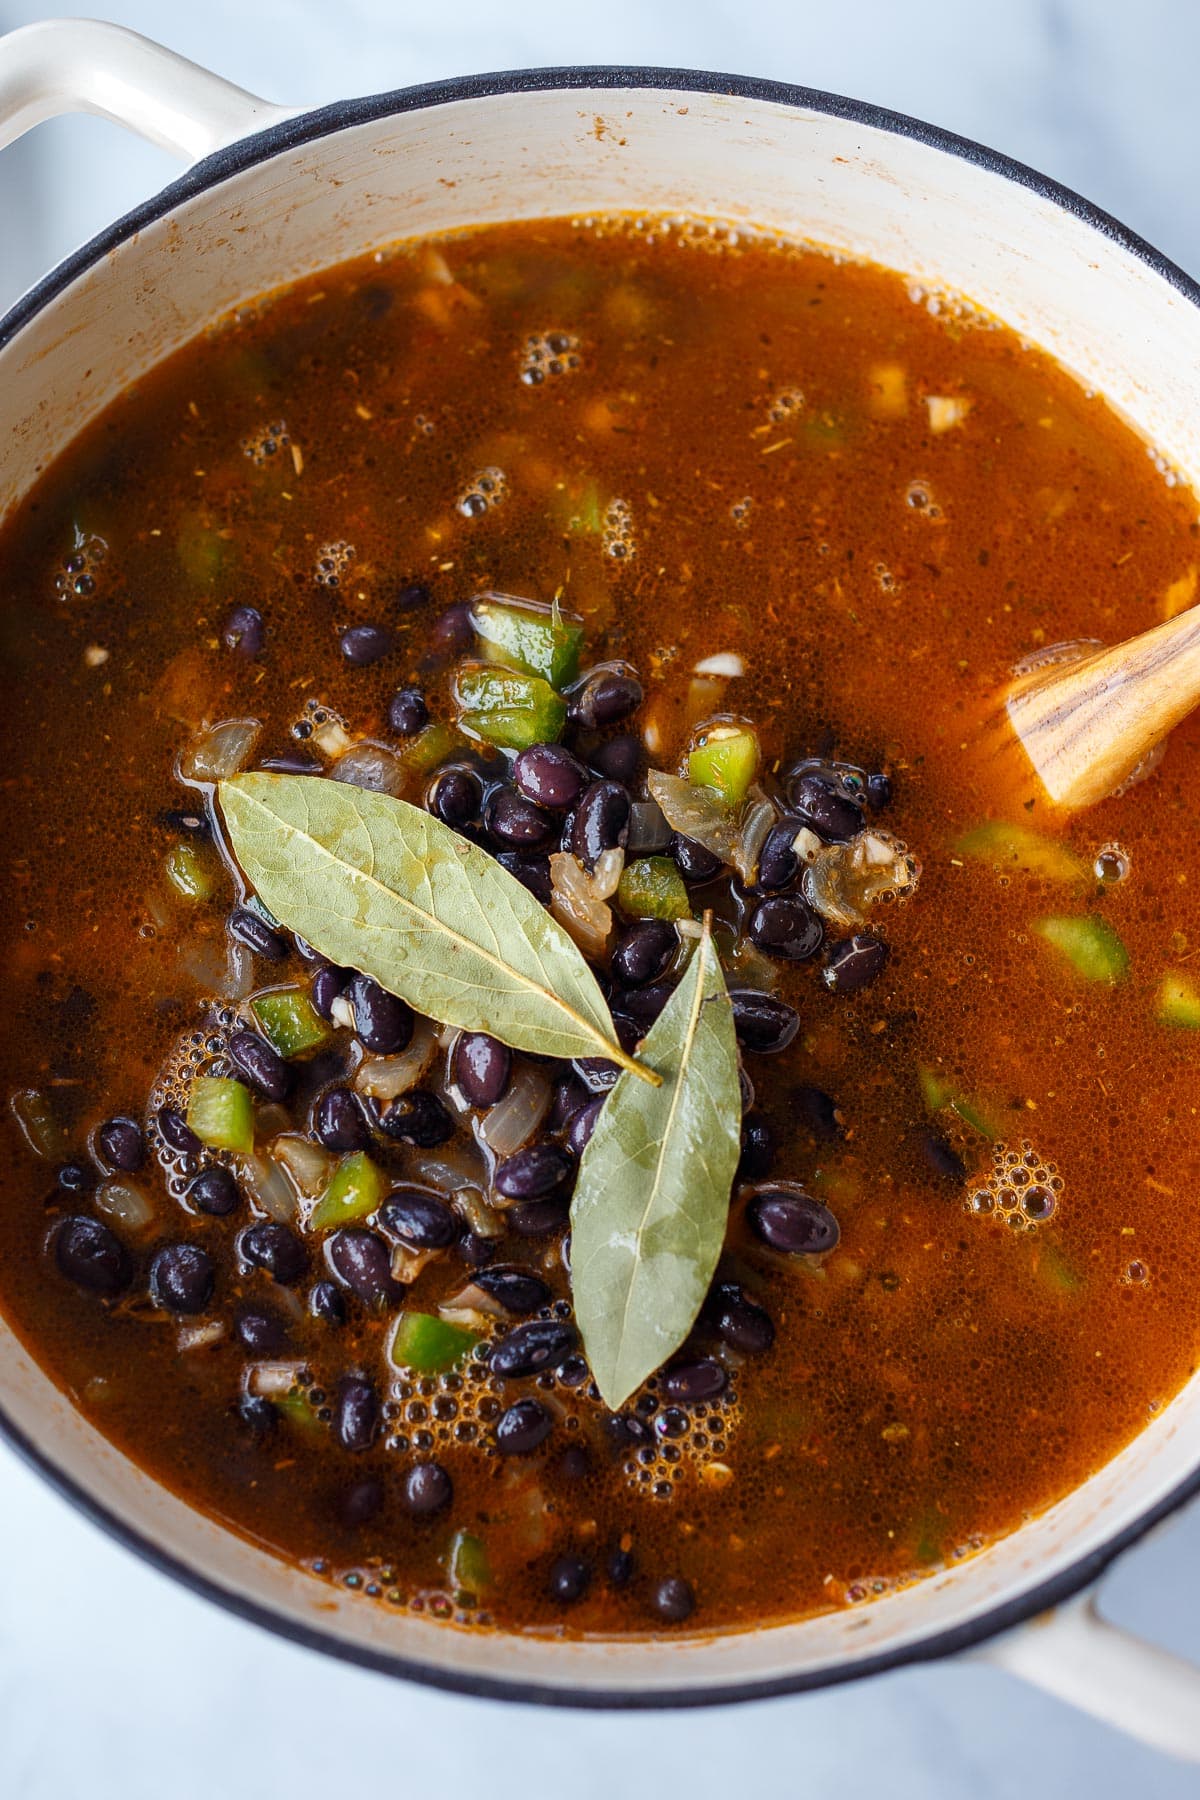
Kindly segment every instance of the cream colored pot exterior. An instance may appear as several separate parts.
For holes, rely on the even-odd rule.
[[[0,42],[0,139],[68,106],[103,111],[192,156],[270,124],[273,129],[216,155],[20,305],[0,332],[0,511],[16,504],[53,456],[135,376],[231,308],[280,283],[414,234],[523,217],[638,211],[709,216],[814,242],[907,271],[919,286],[965,295],[1047,349],[1115,404],[1184,477],[1200,485],[1200,310],[1184,279],[1115,227],[1031,174],[925,128],[824,97],[720,78],[647,71],[561,71],[452,84],[293,118],[113,26],[36,26]],[[48,1381],[0,1320],[0,1412],[18,1443],[129,1538],[236,1607],[342,1652],[450,1685],[595,1704],[686,1703],[817,1684],[890,1663],[967,1647],[1080,1585],[1196,1480],[1200,1462],[1200,1379],[1174,1401],[1121,1456],[1049,1512],[981,1555],[877,1602],[790,1626],[715,1639],[598,1643],[469,1634],[371,1604],[292,1569],[180,1503],[117,1453]],[[992,1651],[998,1660],[1181,1754],[1200,1756],[1200,1679],[1183,1665],[1101,1627],[1087,1602],[1075,1601],[1048,1626],[1011,1631]]]

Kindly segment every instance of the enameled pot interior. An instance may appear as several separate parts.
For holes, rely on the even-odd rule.
[[[0,384],[7,428],[0,441],[0,507],[14,505],[60,448],[140,372],[237,305],[280,283],[409,236],[516,218],[637,211],[708,216],[809,241],[906,271],[918,289],[964,295],[1050,352],[1119,408],[1183,479],[1200,480],[1200,311],[1182,278],[1052,188],[947,138],[813,96],[712,90],[712,77],[671,86],[649,73],[620,86],[578,85],[579,78],[506,78],[361,103],[289,123],[212,159],[26,303],[0,332]],[[640,1705],[664,1698],[709,1699],[809,1684],[962,1644],[1068,1590],[1188,1487],[1200,1462],[1200,1378],[1175,1400],[1121,1456],[1057,1506],[990,1550],[876,1602],[785,1627],[731,1636],[606,1644],[462,1633],[314,1580],[183,1505],[112,1449],[46,1378],[0,1320],[0,1410],[17,1440],[56,1478],[146,1553],[263,1621],[364,1659],[434,1680],[502,1693]]]

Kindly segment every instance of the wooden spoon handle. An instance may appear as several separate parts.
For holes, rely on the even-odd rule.
[[[1065,666],[1053,666],[1019,677],[1009,689],[1004,702],[1008,721],[1052,802],[1065,810],[1082,809],[1114,793],[1143,759],[1200,701],[1200,610],[1198,606],[1116,647],[1101,650]]]

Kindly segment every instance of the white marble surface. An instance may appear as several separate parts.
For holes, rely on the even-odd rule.
[[[513,1710],[424,1692],[328,1662],[230,1619],[143,1567],[84,1523],[4,1451],[0,1451],[0,1795],[5,1800],[201,1800],[484,1789],[498,1800],[553,1783],[574,1800],[685,1789],[698,1800],[718,1800],[736,1790],[860,1800],[1063,1800],[1078,1793],[1095,1800],[1196,1800],[1200,1778],[980,1665],[919,1668],[824,1694],[705,1715],[620,1718]],[[643,62],[745,71],[826,87],[930,118],[1039,166],[1095,199],[1200,274],[1200,208],[1196,201],[1195,86],[1200,14],[1193,0],[1000,0],[856,0],[838,7],[811,0],[612,0],[586,7],[563,0],[461,0],[452,8],[344,0],[337,8],[290,0],[211,0],[203,7],[143,0],[113,14],[267,96],[299,105],[472,70],[571,62]],[[0,309],[65,251],[171,176],[168,159],[95,120],[57,121],[0,158]],[[1200,1508],[1127,1558],[1104,1588],[1105,1609],[1122,1622],[1200,1661]],[[38,18],[40,8],[0,0],[0,30]]]

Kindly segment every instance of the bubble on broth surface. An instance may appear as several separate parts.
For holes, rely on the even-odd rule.
[[[1120,845],[1114,842],[1108,842],[1096,854],[1092,870],[1097,880],[1109,886],[1126,880],[1130,872],[1130,858],[1128,852]]]
[[[935,497],[929,482],[923,479],[918,479],[909,483],[905,491],[905,501],[908,507],[922,515],[926,520],[937,521],[943,518],[943,511]]]
[[[732,504],[730,511],[730,516],[738,527],[744,529],[747,525],[753,504],[751,496],[746,495]]]
[[[521,350],[520,378],[527,385],[538,386],[548,378],[576,371],[583,365],[579,352],[579,339],[573,334],[558,330],[552,330],[528,335]]]
[[[98,535],[85,533],[75,526],[72,546],[55,575],[54,584],[56,595],[66,600],[91,598],[96,590],[98,573],[108,554],[108,543]]]
[[[257,466],[262,466],[273,458],[290,443],[287,425],[282,419],[262,425],[242,439],[240,446],[243,454]]]
[[[456,509],[463,516],[469,518],[480,516],[501,503],[506,497],[508,490],[508,480],[504,471],[491,465],[475,474],[456,501]]]
[[[604,554],[616,560],[629,560],[636,554],[637,548],[632,509],[627,501],[616,497],[609,504],[604,513],[602,529],[602,546]]]
[[[314,578],[317,585],[333,589],[339,588],[343,576],[350,565],[356,553],[353,545],[343,540],[324,544],[318,549]]]
[[[1015,1231],[1031,1230],[1050,1219],[1056,1213],[1061,1202],[1064,1183],[1055,1164],[1044,1159],[1028,1139],[1023,1139],[1016,1148],[1004,1143],[996,1143],[992,1149],[992,1171],[987,1177],[974,1182],[964,1205],[965,1210],[976,1215],[993,1217]]]
[[[797,388],[787,388],[780,391],[771,402],[768,411],[768,418],[775,423],[788,423],[804,407],[804,394]]]

